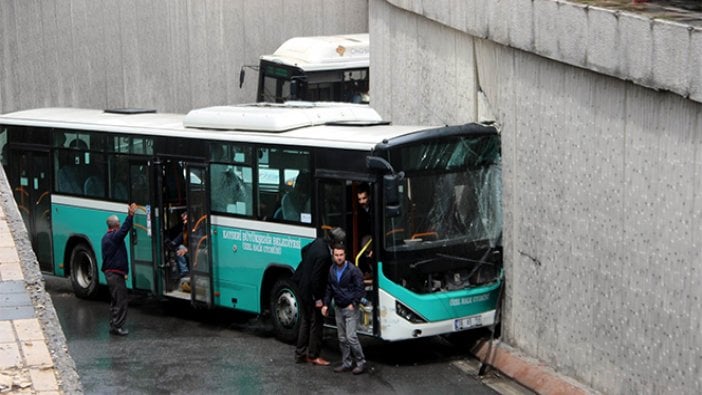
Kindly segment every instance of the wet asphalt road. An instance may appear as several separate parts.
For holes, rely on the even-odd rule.
[[[131,295],[127,324],[130,334],[125,338],[112,336],[108,332],[108,299],[89,301],[77,299],[73,294],[68,280],[47,276],[46,284],[65,334],[70,354],[74,360],[86,394],[207,394],[222,393],[233,394],[309,393],[432,394],[496,394],[493,390],[457,367],[456,362],[466,360],[469,354],[441,338],[395,343],[386,343],[366,338],[362,339],[370,369],[365,375],[334,374],[331,368],[293,363],[294,346],[276,341],[269,325],[254,316],[225,310],[205,311],[194,310],[188,304],[158,301],[153,298]],[[334,362],[340,359],[334,330],[326,329],[322,356]]]

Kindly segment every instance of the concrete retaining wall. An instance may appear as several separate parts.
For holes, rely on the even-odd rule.
[[[184,112],[197,107],[254,101],[258,75],[249,69],[243,90],[239,88],[239,70],[243,64],[257,64],[259,55],[273,52],[284,40],[296,36],[367,32],[367,0],[289,0],[235,1],[213,0],[198,1],[180,0],[58,0],[54,1],[9,0],[0,2],[0,113],[46,106],[66,106],[96,108],[121,107],[149,107],[164,112]]]
[[[504,45],[500,40],[524,38],[494,21],[509,21],[514,10],[501,10],[510,1],[451,1],[451,7],[440,7],[429,1],[370,0],[372,104],[385,117],[399,123],[466,123],[492,111],[503,132],[505,228],[504,237],[508,286],[503,327],[504,341],[602,393],[702,393],[702,265],[700,238],[702,226],[702,105],[675,93],[663,93],[562,60],[558,61]],[[577,12],[564,8],[543,21],[573,28],[559,30],[549,38],[560,42],[570,39],[561,36],[580,33]],[[598,31],[603,49],[616,32]],[[474,36],[487,19],[486,39]],[[674,36],[658,44],[676,47]],[[407,53],[407,67],[390,67],[399,64]],[[680,74],[681,79],[692,80],[694,75]],[[420,98],[411,92],[427,92]],[[589,28],[587,38],[596,32]]]

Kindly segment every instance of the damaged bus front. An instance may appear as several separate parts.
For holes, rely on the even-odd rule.
[[[381,231],[382,246],[378,263],[378,320],[380,338],[394,340],[443,334],[492,325],[499,320],[497,313],[503,279],[501,235],[502,231],[501,158],[499,136],[495,127],[475,124],[428,130],[389,141],[379,147],[374,156],[368,158],[369,167],[380,172],[379,181],[382,185],[382,217],[374,222]]]

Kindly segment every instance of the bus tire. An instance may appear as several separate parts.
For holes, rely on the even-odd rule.
[[[270,298],[270,308],[271,318],[275,334],[278,339],[287,343],[293,343],[297,338],[298,330],[300,322],[299,315],[299,309],[296,288],[293,282],[289,279],[282,279],[277,281],[271,289]]]
[[[81,243],[76,246],[71,252],[70,261],[71,268],[70,272],[71,281],[74,292],[77,297],[84,299],[93,299],[98,296],[99,286],[99,274],[97,268],[97,264],[94,253],[88,245]]]

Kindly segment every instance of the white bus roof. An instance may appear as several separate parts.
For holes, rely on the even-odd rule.
[[[302,109],[299,102],[273,105],[268,103],[247,105],[210,107],[191,111],[191,115],[157,113],[131,114],[114,114],[95,109],[57,108],[46,108],[21,111],[0,116],[0,124],[57,128],[174,137],[182,137],[255,143],[370,150],[384,140],[431,128],[427,126],[402,126],[379,124],[380,118],[375,111],[364,105],[341,103],[309,103]],[[225,121],[245,118],[251,125],[254,121],[269,122],[271,129],[247,127],[234,124],[225,129]],[[211,114],[212,123],[220,129],[184,127],[184,123],[189,117],[203,124]],[[287,128],[283,126],[281,130],[274,130],[287,122],[288,126],[296,122],[300,125],[295,128]],[[333,117],[334,109],[341,113],[342,117]],[[306,125],[300,120],[311,119]],[[362,114],[355,118],[347,114]]]
[[[291,66],[295,66],[305,71],[316,71],[332,69],[349,69],[369,67],[369,34],[355,34],[326,36],[298,37],[292,38],[283,43],[272,55],[263,55],[260,59]]]

